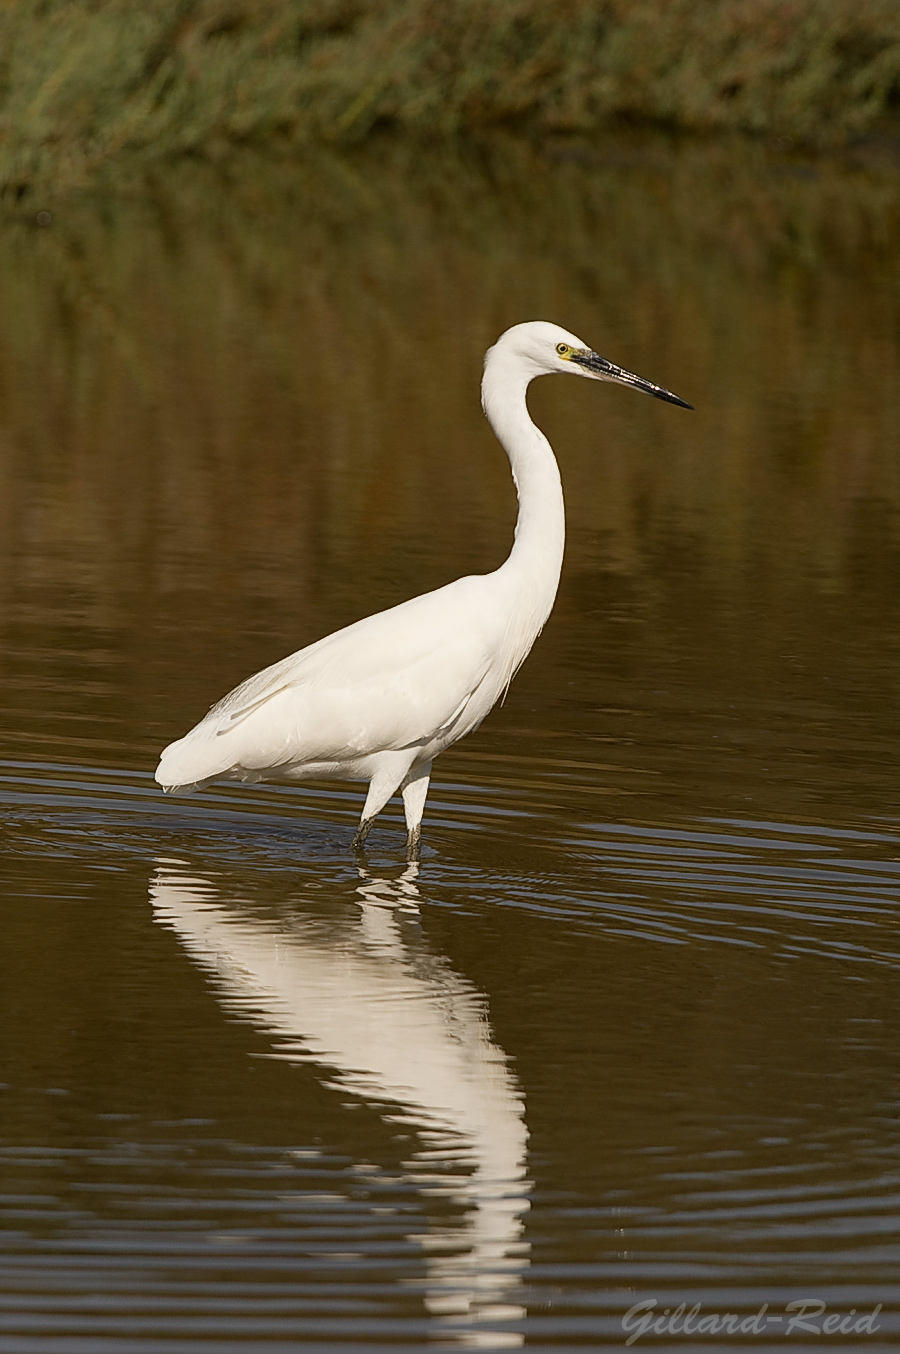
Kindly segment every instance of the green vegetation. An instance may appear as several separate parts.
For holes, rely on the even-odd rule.
[[[900,106],[900,7],[895,0],[523,0],[100,0],[0,0],[0,189],[13,194],[63,189],[85,181],[122,152],[143,157],[181,153],[215,154],[235,142],[341,142],[362,138],[377,126],[389,125],[432,136],[510,124],[534,134],[592,132],[616,119],[696,130],[730,129],[823,145],[880,130]]]

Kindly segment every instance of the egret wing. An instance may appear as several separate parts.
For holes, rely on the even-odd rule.
[[[170,784],[208,779],[235,767],[258,770],[311,762],[338,762],[364,757],[377,751],[423,745],[454,724],[490,671],[490,644],[483,618],[483,578],[461,580],[345,628],[292,655],[246,681],[217,703],[195,729],[171,748]]]

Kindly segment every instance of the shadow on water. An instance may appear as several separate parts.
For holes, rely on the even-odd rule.
[[[858,147],[846,161],[801,162],[757,147],[624,139],[529,148],[498,142],[449,155],[386,143],[359,157],[191,164],[54,205],[50,226],[9,218],[0,227],[0,871],[4,942],[0,949],[0,1351],[4,1354],[186,1354],[204,1342],[230,1354],[328,1342],[345,1351],[447,1342],[545,1347],[622,1345],[622,1315],[638,1298],[747,1314],[813,1294],[835,1312],[882,1310],[870,1350],[897,1336],[899,837],[896,780],[900,599],[900,191],[891,147]],[[182,802],[161,798],[151,778],[157,751],[241,677],[331,629],[463,573],[495,567],[508,547],[515,508],[507,467],[477,407],[481,352],[506,324],[538,316],[559,320],[613,358],[693,400],[694,416],[579,383],[537,383],[532,408],[560,455],[571,529],[558,607],[501,709],[436,767],[420,872],[404,871],[397,809],[379,821],[362,875],[348,854],[359,788],[215,788]],[[783,1321],[753,1341],[782,1342]]]

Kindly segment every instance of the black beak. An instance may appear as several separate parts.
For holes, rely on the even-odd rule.
[[[666,389],[629,372],[613,364],[598,354],[590,351],[572,352],[570,360],[594,374],[597,378],[623,384],[645,392],[658,399],[689,409],[694,407]]]

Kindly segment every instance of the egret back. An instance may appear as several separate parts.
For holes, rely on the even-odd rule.
[[[498,575],[470,576],[346,627],[256,674],[220,700],[190,733],[164,750],[155,778],[167,789],[187,789],[234,772],[244,779],[256,779],[267,773],[296,770],[305,763],[338,767],[381,751],[426,746],[449,735],[461,736],[483,718],[505,685],[497,660],[508,630],[508,616],[499,596]],[[467,710],[477,694],[474,711]]]

